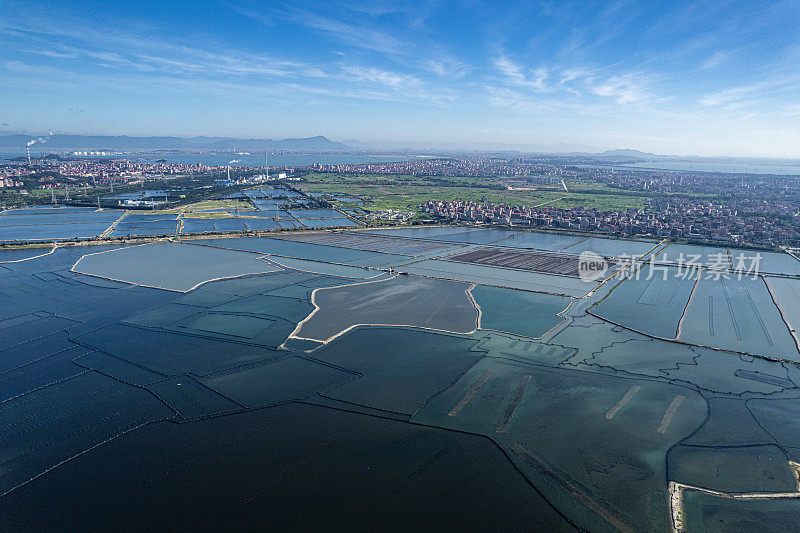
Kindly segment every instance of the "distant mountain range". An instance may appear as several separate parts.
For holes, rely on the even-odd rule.
[[[93,136],[89,135],[69,135],[57,134],[48,137],[42,136],[45,140],[44,147],[55,149],[102,151],[157,150],[209,150],[222,151],[235,149],[241,151],[287,150],[332,151],[352,151],[353,147],[330,140],[323,136],[303,138],[291,138],[279,140],[267,139],[239,139],[220,137],[194,137],[190,138],[170,137]],[[28,142],[39,137],[33,135],[15,134],[0,136],[0,147],[11,148],[24,148]],[[38,142],[35,146],[39,149],[43,146]]]
[[[642,152],[637,150],[627,149],[617,149],[613,150],[607,150],[599,154],[594,154],[594,155],[614,157],[618,157],[641,158],[647,158],[662,157],[652,153]]]

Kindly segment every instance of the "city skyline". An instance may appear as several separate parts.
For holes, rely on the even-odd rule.
[[[10,1],[0,8],[0,134],[24,132],[277,138],[323,135],[335,141],[462,147],[572,144],[603,148],[628,148],[663,154],[718,156],[798,157],[800,105],[800,47],[795,34],[800,21],[798,2],[781,2],[764,7],[744,2],[671,3],[666,7],[629,3],[461,3],[304,3],[303,7],[271,2],[157,4],[30,2]]]

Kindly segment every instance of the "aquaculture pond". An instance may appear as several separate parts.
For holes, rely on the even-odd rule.
[[[572,302],[570,298],[554,295],[477,285],[470,292],[481,309],[481,328],[508,332],[524,336],[538,338],[564,320],[559,316]]]
[[[279,232],[272,237],[180,237],[98,246],[63,244],[0,250],[0,364],[0,530],[71,529],[264,529],[426,529],[586,531],[708,531],[792,529],[798,518],[797,463],[800,457],[800,366],[796,333],[800,280],[788,258],[768,256],[769,275],[736,276],[734,265],[685,270],[679,264],[646,261],[618,277],[588,281],[564,274],[452,261],[445,257],[486,248],[514,257],[562,261],[566,252],[595,249],[609,256],[646,253],[654,243],[460,227],[427,227],[392,230]],[[293,219],[267,216],[207,219],[148,213],[102,214],[105,234],[209,227],[269,230],[274,225],[336,220],[335,212],[298,209]],[[44,208],[0,216],[82,219],[95,211]],[[278,190],[245,193],[268,203]],[[56,228],[101,222],[53,223]]]

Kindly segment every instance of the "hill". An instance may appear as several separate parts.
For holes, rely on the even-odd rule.
[[[56,134],[46,138],[46,147],[54,149],[66,149],[98,151],[111,150],[127,151],[132,150],[217,150],[221,151],[234,149],[242,151],[287,150],[332,151],[349,151],[353,148],[344,144],[332,141],[323,136],[317,136],[305,138],[291,138],[279,140],[267,139],[240,139],[221,137],[194,137],[190,138],[172,137],[95,136],[89,135],[68,135]],[[11,148],[24,148],[29,141],[38,138],[34,135],[15,134],[0,136],[0,147]]]

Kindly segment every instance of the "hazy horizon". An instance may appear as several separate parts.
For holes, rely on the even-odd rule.
[[[710,155],[644,152],[631,147],[605,147],[581,145],[572,143],[558,143],[547,145],[534,145],[514,144],[504,145],[455,143],[434,145],[422,142],[380,141],[361,141],[357,139],[332,139],[324,135],[312,135],[290,138],[258,138],[230,137],[211,135],[200,135],[193,137],[162,135],[134,135],[118,134],[98,135],[89,133],[53,132],[53,135],[60,135],[98,137],[118,137],[145,138],[222,139],[228,141],[271,141],[278,142],[290,140],[303,140],[322,137],[332,142],[343,144],[356,151],[377,151],[398,152],[408,150],[415,150],[448,153],[462,151],[483,153],[504,152],[512,152],[549,155],[562,155],[577,154],[600,155],[606,152],[640,152],[644,155],[652,155],[660,158],[697,159],[720,159],[769,160],[791,162],[800,161],[800,156],[789,157],[771,156],[752,156],[729,154]],[[30,147],[33,153],[44,153],[62,151],[66,149],[78,149],[115,150],[101,145],[93,146],[53,146],[47,143],[38,142]],[[0,132],[0,138],[9,135],[21,135],[33,139],[47,138],[49,134],[40,132],[21,132]],[[210,148],[185,148],[182,150],[214,150]],[[147,151],[146,148],[131,148],[124,149]],[[166,146],[152,150],[175,149]],[[0,145],[0,148],[8,149],[13,147]],[[18,146],[21,154],[23,150],[23,146]],[[293,148],[290,150],[303,150],[300,148]],[[317,150],[315,147],[307,150]]]

